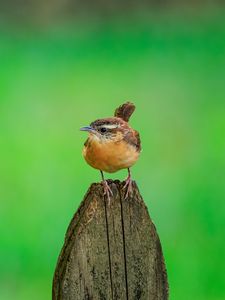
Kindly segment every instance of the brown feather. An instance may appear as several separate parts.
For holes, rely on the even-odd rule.
[[[138,132],[139,131],[133,130],[131,131],[129,131],[124,137],[124,141],[125,141],[136,148],[136,149],[139,153],[141,150],[141,145],[140,136]]]
[[[127,102],[118,107],[115,111],[114,116],[122,119],[127,122],[128,122],[130,117],[134,111],[135,110],[135,106],[134,104],[130,102]]]

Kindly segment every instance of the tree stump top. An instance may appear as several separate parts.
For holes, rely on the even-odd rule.
[[[168,299],[168,287],[166,271],[160,241],[155,228],[135,182],[133,182],[133,196],[124,200],[124,183],[117,181],[108,181],[113,194],[109,207],[108,201],[103,194],[103,189],[101,184],[92,184],[82,202],[78,210],[73,217],[66,233],[64,244],[59,257],[54,276],[53,285],[53,300],[72,299],[115,300],[113,299],[136,300],[142,299],[151,300],[164,300]]]

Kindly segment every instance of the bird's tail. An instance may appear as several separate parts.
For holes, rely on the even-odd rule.
[[[123,104],[116,109],[114,115],[116,117],[122,118],[124,121],[128,122],[130,117],[134,111],[135,110],[135,106],[134,104],[130,102],[127,102]]]

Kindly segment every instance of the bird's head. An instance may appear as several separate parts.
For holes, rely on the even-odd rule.
[[[90,126],[82,127],[80,130],[89,132],[91,140],[92,139],[97,140],[100,142],[118,141],[123,139],[126,135],[131,129],[129,125],[128,124],[129,119],[135,109],[135,105],[134,104],[130,102],[126,102],[120,106],[115,110],[114,117],[99,119],[91,123]]]
[[[83,131],[87,131],[92,139],[99,140],[97,141],[102,142],[117,141],[123,139],[124,135],[128,132],[130,128],[127,122],[126,122],[120,118],[114,117],[111,118],[99,119],[91,123],[90,126],[86,126],[81,128],[80,130]]]

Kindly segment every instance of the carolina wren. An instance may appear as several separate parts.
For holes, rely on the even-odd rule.
[[[80,130],[89,132],[89,136],[84,145],[83,151],[83,155],[87,163],[94,168],[100,170],[105,194],[106,194],[110,200],[110,193],[112,196],[112,192],[107,182],[104,177],[103,172],[113,173],[121,169],[128,168],[128,176],[125,182],[126,193],[125,198],[132,192],[132,184],[130,168],[138,159],[141,149],[141,144],[139,134],[138,132],[130,127],[128,123],[130,117],[135,109],[135,104],[128,102],[115,109],[114,117],[99,119],[91,123],[90,126],[82,127]]]

